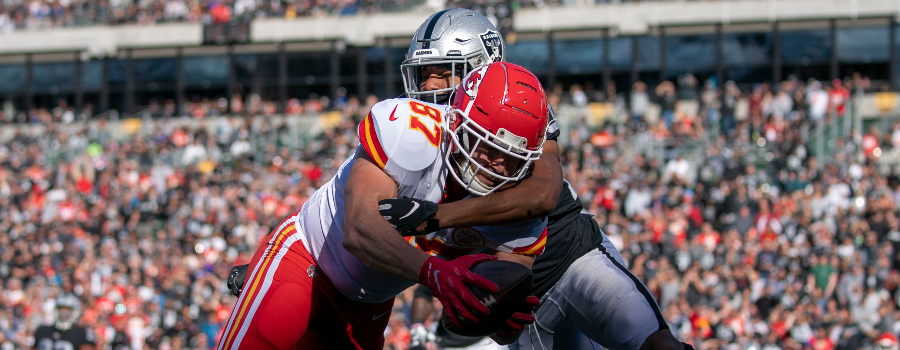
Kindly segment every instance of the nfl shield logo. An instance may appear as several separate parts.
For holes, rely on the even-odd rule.
[[[316,265],[310,265],[308,269],[307,268],[307,273],[310,278],[313,279],[317,276],[317,270],[315,266]]]
[[[502,60],[503,56],[503,50],[502,39],[501,34],[495,31],[489,30],[484,33],[479,35],[480,38],[485,51],[491,59],[491,62],[498,62]]]

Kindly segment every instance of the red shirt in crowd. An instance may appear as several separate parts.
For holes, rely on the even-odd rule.
[[[705,231],[700,233],[698,237],[699,243],[709,249],[715,248],[719,244],[721,243],[721,235],[715,229],[710,231]]]
[[[879,142],[876,136],[869,134],[863,135],[862,144],[865,156],[870,158],[874,156],[874,150],[879,147]]]
[[[813,337],[811,341],[812,348],[815,350],[833,350],[835,346],[830,338],[826,337],[819,339]]]
[[[594,204],[604,208],[606,211],[611,211],[614,205],[615,197],[616,192],[611,188],[607,186],[602,186],[597,189],[594,199]]]
[[[836,78],[833,82],[833,87],[829,94],[829,99],[830,107],[835,109],[835,110],[839,116],[843,116],[845,111],[846,102],[850,99],[850,93],[848,89],[842,85],[841,81]]]
[[[69,201],[64,201],[66,202],[61,202],[58,206],[57,210],[60,221],[69,222],[74,220],[76,216],[77,209],[74,203]]]

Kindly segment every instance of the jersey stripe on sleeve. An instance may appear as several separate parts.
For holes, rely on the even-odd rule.
[[[529,245],[513,249],[513,254],[530,255],[539,255],[543,253],[544,248],[546,244],[547,234],[547,229],[545,228],[540,237],[533,243]]]
[[[361,144],[367,153],[380,168],[384,169],[385,165],[387,164],[388,158],[382,147],[380,142],[379,142],[372,115],[371,111],[359,126],[358,132]]]

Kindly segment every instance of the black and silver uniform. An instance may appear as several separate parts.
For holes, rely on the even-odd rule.
[[[53,326],[48,326],[39,326],[35,333],[35,348],[38,350],[78,350],[82,345],[87,344],[96,345],[96,339],[93,331],[88,328],[77,326],[73,326],[66,331],[62,331]]]
[[[600,246],[603,240],[600,231],[594,229],[590,222],[593,219],[588,216],[582,217],[583,206],[568,182],[564,181],[562,190],[555,208],[548,217],[547,240],[544,252],[536,257],[532,269],[534,276],[534,295],[540,298],[559,280],[573,262],[587,253]],[[547,140],[557,141],[560,133],[554,112],[550,108],[547,136]]]

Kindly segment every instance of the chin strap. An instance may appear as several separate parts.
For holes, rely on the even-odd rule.
[[[483,183],[477,176],[476,171],[472,169],[471,165],[468,163],[471,161],[467,161],[462,167],[459,171],[461,172],[460,176],[464,183],[465,189],[471,193],[476,194],[483,196],[493,191],[494,187],[489,186]]]
[[[421,95],[416,99],[426,102],[442,105],[448,104],[450,100],[450,93],[433,93],[431,94],[425,94]]]

